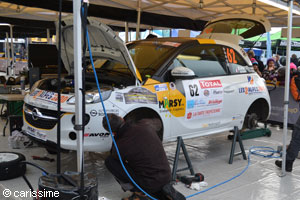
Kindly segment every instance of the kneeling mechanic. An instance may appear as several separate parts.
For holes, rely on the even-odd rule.
[[[153,197],[160,200],[183,200],[186,198],[174,189],[171,184],[171,170],[162,143],[159,138],[156,131],[157,129],[154,124],[161,124],[154,121],[156,119],[143,119],[135,123],[125,122],[123,118],[114,114],[108,114],[109,122],[123,162],[128,172],[136,183],[144,190]],[[122,200],[148,200],[150,198],[141,192],[131,181],[122,167],[117,154],[115,147],[113,146],[110,154],[105,161],[105,165],[119,183],[124,191],[130,191],[134,193],[131,196]],[[104,116],[102,123],[104,128],[109,131],[106,118]]]

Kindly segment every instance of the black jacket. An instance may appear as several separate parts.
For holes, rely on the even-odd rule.
[[[162,143],[157,135],[155,128],[151,127],[147,121],[141,120],[139,123],[133,124],[126,123],[120,128],[115,137],[117,145],[119,149],[123,162],[134,171],[134,175],[139,177],[139,179],[143,180],[142,186],[148,191],[158,191],[165,185],[171,181],[171,170]],[[112,156],[118,160],[118,156],[114,147],[112,150]]]

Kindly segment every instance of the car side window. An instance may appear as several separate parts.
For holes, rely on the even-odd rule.
[[[229,65],[228,63],[229,70],[231,74],[237,74],[246,73],[251,71],[248,66],[247,64],[240,54],[236,52],[233,48],[228,47],[224,47],[224,52],[225,50],[228,61]]]
[[[190,69],[194,71],[196,77],[205,77],[225,75],[227,74],[226,67],[226,58],[224,52],[224,51],[221,46],[213,45],[200,45],[198,46],[194,46],[187,49],[186,49],[182,52],[174,59],[172,64],[169,69],[172,69],[179,66],[185,67]]]

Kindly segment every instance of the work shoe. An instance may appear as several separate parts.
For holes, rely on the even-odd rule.
[[[150,200],[150,198],[146,195],[141,192],[134,192],[131,196],[126,198],[122,198],[122,200]]]
[[[288,172],[292,172],[293,165],[293,161],[286,161],[286,165],[285,170]],[[280,168],[282,168],[282,161],[278,160],[276,160],[275,163],[276,166]]]
[[[174,188],[170,182],[169,184],[165,185],[162,190],[163,190],[163,192],[165,196],[168,200],[185,200],[187,199],[183,196],[185,195],[183,195]]]

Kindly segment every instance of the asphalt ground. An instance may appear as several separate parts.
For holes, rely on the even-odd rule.
[[[244,160],[242,155],[235,156],[232,164],[228,164],[232,142],[228,139],[229,131],[223,133],[184,140],[190,158],[195,172],[199,172],[204,175],[207,186],[203,186],[198,190],[189,188],[181,182],[176,183],[174,187],[179,191],[186,196],[199,192],[202,193],[187,199],[197,200],[201,199],[210,200],[238,200],[242,199],[247,200],[296,200],[300,199],[300,161],[297,159],[294,164],[293,172],[288,173],[283,177],[280,176],[281,172],[274,164],[276,158],[268,158],[252,155],[250,157],[250,164],[247,170],[245,169],[248,164],[248,160]],[[85,152],[85,171],[94,174],[98,180],[98,185],[99,199],[117,200],[130,195],[130,192],[124,192],[104,165],[104,160],[109,153],[99,153]],[[41,166],[51,173],[56,173],[56,156],[47,153],[45,149],[36,145],[23,149],[13,149],[9,146],[8,139],[8,133],[4,138],[1,132],[0,141],[0,151],[7,151],[18,152],[24,154],[27,160]],[[266,136],[243,140],[244,147],[247,155],[253,146],[261,146],[274,148],[276,151],[278,146],[282,146],[283,130],[278,126],[268,126],[272,133],[270,137]],[[10,180],[0,181],[0,200],[8,200],[9,198],[3,197],[2,190],[8,189],[12,192],[29,191],[29,188],[21,176]],[[69,171],[76,171],[77,166],[76,157],[76,151],[72,151],[67,153],[62,153],[62,172]],[[32,185],[34,189],[37,189],[39,179],[42,175],[41,171],[31,166],[27,166],[26,176]],[[176,150],[177,142],[163,144],[172,168]],[[178,169],[183,168],[187,166],[182,152],[179,158]],[[33,160],[32,156],[46,157],[54,159],[54,162]],[[245,170],[243,174],[227,183],[219,184],[243,172],[241,171]],[[288,129],[287,143],[289,143],[292,130]],[[189,175],[189,170],[179,172],[180,175]],[[1,131],[5,121],[0,121],[0,129]],[[238,143],[236,144],[236,152],[240,151]],[[209,190],[208,189],[217,184],[221,185]],[[22,197],[23,200],[31,199]],[[264,125],[260,124],[261,128]]]

